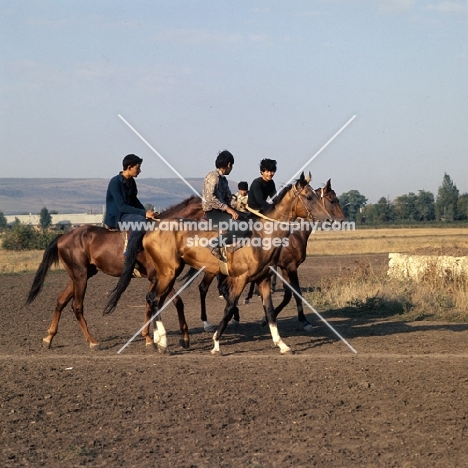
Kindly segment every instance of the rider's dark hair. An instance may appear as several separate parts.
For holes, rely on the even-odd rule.
[[[242,181],[238,183],[238,190],[243,190],[248,191],[248,183],[246,181]]]
[[[143,159],[139,157],[134,154],[129,154],[124,157],[124,158],[122,162],[123,168],[125,171],[128,167],[132,167],[143,162]]]
[[[234,164],[234,158],[232,154],[228,151],[226,150],[222,150],[218,155],[216,159],[215,166],[218,169],[227,167],[229,163]]]
[[[277,169],[276,160],[265,158],[260,163],[260,172],[264,172],[266,170],[274,172],[276,172]]]

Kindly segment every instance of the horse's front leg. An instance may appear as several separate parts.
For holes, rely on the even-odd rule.
[[[259,290],[262,297],[263,306],[274,344],[280,348],[280,353],[283,354],[292,353],[291,349],[283,342],[279,334],[277,326],[276,318],[271,296],[271,282],[269,277],[268,277],[259,282]]]

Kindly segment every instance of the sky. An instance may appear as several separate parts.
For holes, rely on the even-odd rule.
[[[0,177],[110,178],[121,170],[123,156],[133,152],[144,159],[140,178],[178,177],[159,157],[158,153],[183,177],[204,177],[213,167],[218,152],[227,148],[236,158],[230,179],[251,181],[259,175],[259,161],[265,157],[277,160],[276,185],[288,182],[303,165],[311,174],[314,189],[330,179],[337,194],[357,189],[371,203],[424,189],[436,194],[446,172],[461,192],[468,192],[468,10],[466,1],[410,0],[164,1],[40,1],[4,0],[0,2],[0,125]],[[132,126],[153,149],[148,146],[125,122]]]

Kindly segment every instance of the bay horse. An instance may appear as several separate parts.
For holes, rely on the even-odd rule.
[[[63,310],[73,297],[72,308],[86,340],[92,350],[99,347],[98,341],[89,333],[87,323],[84,317],[83,303],[86,291],[88,280],[100,271],[111,276],[118,277],[122,274],[124,267],[124,258],[123,254],[127,240],[127,231],[110,230],[103,227],[91,225],[83,225],[64,234],[59,234],[46,248],[27,297],[26,304],[31,304],[42,290],[47,273],[52,265],[61,262],[70,277],[69,283],[58,297],[51,324],[48,330],[48,335],[43,340],[44,345],[50,348],[54,337],[57,333],[59,321]],[[203,212],[200,198],[193,195],[180,203],[169,208],[160,214],[160,218],[177,217],[199,219],[203,216]],[[180,328],[183,338],[180,343],[184,348],[189,348],[189,339],[188,328],[185,318],[183,301],[176,295],[173,300],[178,314]],[[137,269],[140,276],[154,281],[154,268],[143,251],[138,254],[137,263]],[[147,344],[152,344],[148,325],[143,329],[142,334],[145,338]],[[145,315],[145,324],[150,318],[150,312],[147,305]]]
[[[260,213],[262,216],[256,223],[248,243],[241,248],[232,252],[226,252],[229,275],[224,282],[226,290],[224,315],[213,337],[214,346],[211,353],[220,354],[219,341],[229,321],[237,311],[238,299],[248,281],[257,282],[262,299],[264,311],[267,319],[274,344],[279,347],[282,354],[290,352],[290,348],[282,341],[277,328],[276,318],[271,298],[270,278],[272,273],[269,267],[277,263],[282,247],[290,232],[290,225],[298,217],[307,217],[310,212],[320,221],[328,220],[328,214],[320,203],[320,199],[309,184],[311,174],[306,178],[303,172],[298,181],[285,187],[272,205]],[[218,237],[219,232],[200,229],[189,230],[181,229],[172,229],[160,229],[137,233],[130,242],[124,270],[104,310],[104,314],[112,312],[116,307],[121,296],[130,283],[139,252],[143,247],[156,272],[149,292],[146,297],[153,316],[156,316],[173,287],[174,283],[186,264],[198,270],[204,268],[205,273],[215,276],[220,273],[222,265],[207,246],[209,241]],[[161,353],[167,351],[167,341],[160,339],[166,334],[160,316],[157,320],[158,336],[154,338]]]
[[[291,286],[296,291],[301,294],[297,270],[306,258],[307,243],[312,230],[310,224],[305,224],[305,229],[296,230],[290,234],[288,244],[284,246],[281,250],[276,267],[280,268],[283,277]],[[329,179],[324,187],[314,190],[319,198],[320,196],[320,202],[328,215],[328,220],[340,222],[345,219],[335,192],[331,186],[331,179]],[[203,322],[205,331],[215,331],[216,328],[211,325],[207,318],[206,307],[206,296],[209,288],[214,278],[211,274],[205,273],[203,280],[198,286],[199,290],[201,307],[201,319]],[[304,313],[301,297],[294,295],[296,302],[299,322],[304,325],[304,330],[309,333],[314,329],[311,324],[307,319]],[[275,309],[275,316],[277,316],[290,301],[293,293],[289,287],[285,284],[284,289],[284,295],[282,301]],[[196,269],[191,269],[184,275],[183,279],[188,280],[196,273]],[[245,301],[245,305],[251,299],[255,283],[252,283]],[[272,286],[277,277],[274,273],[272,276]],[[264,318],[263,325],[268,324]],[[233,318],[238,322],[238,317]]]

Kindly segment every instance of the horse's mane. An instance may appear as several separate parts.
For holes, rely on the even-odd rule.
[[[192,204],[201,202],[200,201],[200,197],[199,197],[195,195],[191,195],[191,196],[179,203],[171,206],[160,213],[160,216],[165,217],[171,217],[173,213],[174,213]]]
[[[289,191],[291,189],[292,185],[293,184],[289,184],[287,185],[282,187],[275,198],[272,204],[268,204],[266,207],[261,209],[260,212],[265,215],[267,215],[273,212],[275,208],[281,201]]]

